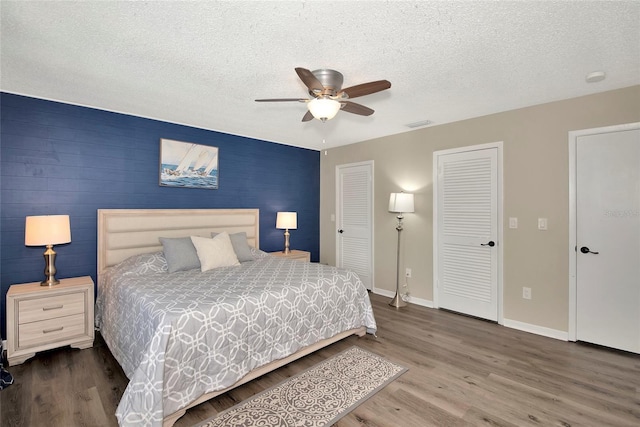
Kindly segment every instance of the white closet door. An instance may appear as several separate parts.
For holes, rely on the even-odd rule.
[[[438,155],[437,198],[437,277],[436,281],[437,303],[439,307],[495,321],[498,319],[498,148],[488,148],[442,155]]]
[[[640,353],[640,129],[579,136],[576,144],[577,271],[577,339],[623,350]]]
[[[373,164],[368,162],[363,164],[343,165],[337,167],[337,251],[337,266],[351,269],[357,273],[367,288],[371,290],[373,281],[372,264],[373,255],[372,246],[372,208]]]

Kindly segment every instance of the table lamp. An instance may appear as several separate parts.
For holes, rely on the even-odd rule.
[[[43,216],[27,216],[25,223],[25,246],[46,246],[46,251],[44,252],[45,264],[45,280],[41,281],[41,286],[52,286],[58,284],[59,280],[55,278],[56,269],[55,264],[56,253],[53,249],[53,245],[67,243],[71,242],[70,222],[68,215],[47,215]]]
[[[289,238],[290,236],[289,229],[297,229],[297,212],[277,212],[276,229],[285,229],[284,238],[285,236],[285,246],[283,252],[287,254],[291,252],[290,249]]]

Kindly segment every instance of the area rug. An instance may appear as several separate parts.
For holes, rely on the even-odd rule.
[[[286,427],[300,426],[311,427],[319,427],[332,425],[381,389],[408,370],[404,367],[389,361],[378,355],[354,346],[268,389],[204,422],[197,425],[199,427],[249,427],[253,426]]]

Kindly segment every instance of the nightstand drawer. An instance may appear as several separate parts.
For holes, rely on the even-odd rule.
[[[85,321],[85,317],[83,313],[62,317],[51,320],[45,320],[18,325],[18,347],[22,349],[30,347],[42,345],[51,342],[55,342],[81,335],[86,334]]]
[[[71,315],[84,313],[85,309],[85,292],[76,292],[76,293],[54,296],[47,298],[26,299],[19,302],[19,310],[18,323],[21,325],[27,323],[57,318]]]

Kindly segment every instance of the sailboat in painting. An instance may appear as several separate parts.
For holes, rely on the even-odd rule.
[[[208,152],[203,150],[198,157],[193,167],[193,170],[197,172],[207,164],[210,156]]]
[[[217,153],[209,162],[205,169],[204,170],[201,174],[204,176],[208,176],[213,170],[217,170],[218,162],[218,158]]]
[[[161,162],[160,185],[165,186],[218,189],[218,148],[199,144],[161,139]]]

